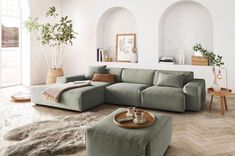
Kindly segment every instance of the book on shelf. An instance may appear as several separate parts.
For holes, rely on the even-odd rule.
[[[99,48],[97,50],[97,62],[111,62],[112,60],[112,59],[109,55],[109,49]]]
[[[101,61],[100,60],[99,53],[100,48],[97,48],[97,62]]]

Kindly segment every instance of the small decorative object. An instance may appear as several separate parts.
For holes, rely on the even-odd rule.
[[[48,19],[50,21],[43,24],[38,23],[38,18],[28,17],[30,18],[26,21],[24,23],[25,28],[30,32],[34,32],[34,34],[33,35],[40,46],[45,57],[48,68],[48,76],[47,83],[54,83],[56,80],[56,76],[62,76],[63,74],[62,64],[65,56],[65,54],[64,50],[66,45],[71,45],[74,43],[72,42],[76,37],[74,36],[78,33],[74,32],[73,27],[72,20],[69,19],[68,16],[58,18],[58,15],[56,11],[56,8],[53,6],[48,9],[46,13],[46,16]],[[54,51],[46,52],[45,47],[44,49],[43,45],[49,45],[50,47],[54,47]]]
[[[116,58],[118,62],[131,62],[130,56],[132,53],[136,53],[136,34],[117,34],[116,37]],[[137,55],[135,55],[132,60],[133,62],[137,62]]]
[[[209,64],[208,58],[206,58],[202,56],[203,57],[199,56],[192,56],[192,65],[206,66],[210,65]]]
[[[179,49],[178,52],[178,60],[179,64],[182,64],[180,65],[185,64],[185,54],[184,50]]]
[[[159,63],[162,64],[168,64],[172,65],[175,64],[175,60],[174,57],[168,56],[162,56],[161,58],[160,56]]]
[[[11,99],[15,102],[24,102],[32,100],[31,99],[30,93],[28,92],[20,92],[13,94],[11,97]]]
[[[134,117],[135,113],[134,115],[135,111],[135,107],[128,107],[127,110],[127,114],[125,114],[129,117]]]
[[[131,50],[129,57],[130,57],[130,62],[133,63],[137,63],[138,62],[138,58],[137,53],[135,47],[132,52]]]
[[[137,124],[143,124],[145,121],[144,111],[140,111],[139,110],[135,111],[135,115],[134,113],[135,118],[134,118],[133,122]]]
[[[220,91],[221,88],[220,87],[217,81],[216,66],[219,67],[222,65],[224,65],[224,62],[222,60],[222,56],[218,55],[217,56],[214,52],[210,52],[206,49],[202,48],[201,44],[197,44],[193,46],[193,50],[196,51],[201,52],[203,56],[203,57],[208,58],[209,62],[210,63],[208,64],[213,66],[212,69],[214,77],[213,82],[212,88],[216,91]]]

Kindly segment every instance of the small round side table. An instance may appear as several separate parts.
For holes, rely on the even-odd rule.
[[[224,114],[225,109],[227,112],[228,108],[227,103],[226,96],[230,95],[232,92],[232,90],[230,89],[225,88],[221,88],[221,90],[219,91],[214,91],[214,89],[212,88],[208,88],[207,90],[208,92],[211,96],[210,106],[209,109],[211,110],[212,105],[213,101],[213,97],[216,96],[220,96],[221,102],[221,115],[225,115]]]

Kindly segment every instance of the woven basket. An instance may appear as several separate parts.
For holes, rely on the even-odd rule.
[[[47,74],[47,78],[46,83],[48,84],[57,82],[56,81],[56,77],[63,76],[64,74],[63,69],[61,68],[57,69],[49,69]]]

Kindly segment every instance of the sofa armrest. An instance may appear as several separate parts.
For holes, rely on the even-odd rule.
[[[61,76],[56,78],[56,83],[64,83],[76,81],[85,80],[85,75],[78,75],[74,76]]]
[[[189,82],[183,87],[183,92],[185,93],[186,101],[186,110],[195,111],[200,111],[202,107],[202,106],[205,102],[206,97],[205,86],[205,80],[203,79],[194,79]]]

